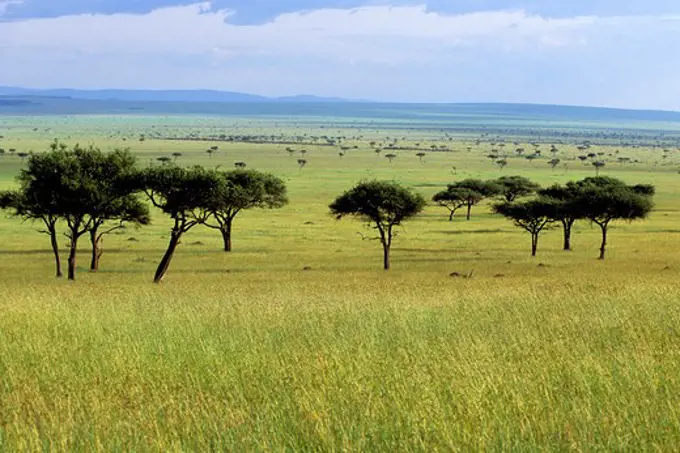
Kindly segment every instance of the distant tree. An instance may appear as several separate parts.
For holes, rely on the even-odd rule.
[[[425,199],[419,194],[411,191],[393,182],[372,181],[360,183],[356,186],[337,198],[330,206],[331,213],[339,219],[345,216],[355,216],[368,222],[372,227],[378,231],[378,237],[383,247],[384,269],[389,270],[391,266],[390,259],[391,246],[395,235],[394,228],[406,220],[419,214],[424,208],[426,204]]]
[[[586,155],[579,155],[578,158],[581,162],[586,162],[584,161],[588,160],[588,156]]]
[[[448,191],[454,191],[461,190],[466,197],[465,204],[467,208],[467,220],[471,219],[471,208],[485,199],[498,195],[501,189],[494,181],[484,181],[477,179],[467,179],[455,183],[448,186]]]
[[[296,150],[292,148],[288,147],[287,149],[286,147],[286,150],[292,158],[296,152]]]
[[[182,153],[180,152],[174,152],[172,153],[173,161],[176,162],[178,158],[182,156]]]
[[[300,170],[307,165],[307,160],[303,159],[298,159],[297,162],[298,165]]]
[[[396,154],[395,154],[387,154],[386,153],[385,158],[387,158],[391,164],[393,161],[397,156]]]
[[[596,161],[592,163],[592,164],[595,169],[596,173],[596,176],[599,176],[600,169],[604,168],[606,164],[605,163],[605,162],[600,161]]]
[[[498,188],[498,192],[497,194],[508,202],[512,202],[516,200],[516,198],[528,196],[534,194],[540,189],[541,186],[525,177],[519,176],[504,176],[494,181],[494,183]]]
[[[548,201],[540,199],[528,200],[530,201],[497,204],[493,206],[493,211],[513,221],[516,226],[522,228],[531,234],[531,251],[532,257],[536,257],[540,233],[553,222],[554,216],[553,211],[554,205]]]
[[[558,158],[552,158],[548,163],[551,167],[553,171],[554,171],[556,167],[560,164],[561,160]]]
[[[252,170],[236,170],[218,174],[223,179],[217,190],[213,191],[208,211],[210,215],[205,222],[206,226],[220,231],[223,239],[225,252],[230,252],[232,248],[232,239],[233,221],[239,213],[245,210],[256,208],[274,209],[284,207],[288,202],[286,187],[284,181],[275,176]]]
[[[248,165],[244,162],[235,162],[234,165],[236,169],[245,169],[247,166]]]
[[[422,164],[423,162],[423,160],[426,155],[426,153],[422,152],[420,152],[415,155],[419,158],[419,160]]]
[[[173,160],[169,157],[165,156],[161,156],[156,159],[158,161],[165,165],[166,164],[168,164]]]
[[[501,171],[508,165],[508,160],[504,158],[496,161],[495,164],[499,167]]]
[[[210,148],[211,149],[206,150],[206,152],[209,156],[209,157],[211,160],[213,155],[216,151],[214,149]]]
[[[582,216],[600,227],[602,234],[599,260],[604,260],[605,258],[609,227],[612,221],[619,220],[631,221],[646,218],[654,207],[653,198],[656,189],[650,185],[629,186],[617,179],[605,177],[595,177],[585,179],[575,184],[578,191],[578,204],[582,210]]]
[[[25,152],[20,152],[16,154],[21,160],[22,162],[25,161],[26,157],[30,156],[29,155],[29,153]]]
[[[223,182],[221,177],[216,172],[197,167],[187,169],[173,166],[147,168],[141,175],[141,182],[145,192],[154,206],[160,209],[174,221],[170,233],[170,241],[167,249],[157,268],[154,278],[154,283],[160,283],[168,270],[171,261],[183,235],[197,225],[205,223],[210,215],[210,209],[214,192],[218,190]]]

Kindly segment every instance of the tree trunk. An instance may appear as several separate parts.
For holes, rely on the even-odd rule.
[[[449,221],[453,221],[454,217],[455,211],[452,211],[450,212]]]
[[[574,221],[562,221],[563,227],[563,233],[564,241],[563,250],[566,251],[570,251],[572,250],[571,245],[571,233],[573,222]]]
[[[231,237],[232,229],[232,220],[227,220],[221,229],[222,237],[223,237],[224,249],[225,252],[232,252],[232,241]]]
[[[68,261],[68,280],[75,281],[76,269],[76,261],[78,236],[77,232],[72,230],[70,240],[70,249]]]
[[[56,277],[60,279],[63,275],[61,267],[61,261],[60,259],[58,243],[56,229],[53,225],[49,229],[49,233],[51,242],[51,246],[54,254],[55,259],[56,271]]]
[[[471,212],[472,204],[468,204],[467,207],[467,214],[466,219],[469,221],[471,218]]]
[[[90,272],[97,272],[99,267],[99,262],[103,252],[101,245],[102,238],[97,238],[97,228],[90,231],[90,237],[92,248],[91,257]]]
[[[605,260],[605,256],[606,252],[608,226],[606,224],[604,225],[600,225],[602,232],[602,241],[600,249],[600,253],[599,260]]]
[[[532,233],[532,257],[536,257],[537,253],[538,242],[539,234],[537,233]]]
[[[391,266],[390,257],[390,246],[386,244],[383,244],[384,260],[384,270],[390,270]]]
[[[161,283],[162,280],[169,267],[171,261],[179,242],[182,232],[173,231],[171,234],[171,238],[167,249],[165,254],[160,262],[154,277],[154,283]]]

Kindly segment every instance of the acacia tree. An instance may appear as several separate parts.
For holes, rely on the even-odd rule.
[[[223,239],[225,252],[230,252],[232,248],[232,231],[234,218],[244,210],[255,208],[266,208],[271,209],[280,208],[288,203],[285,182],[274,175],[262,173],[254,170],[237,170],[218,174],[223,180],[218,189],[213,192],[209,208],[210,218],[204,223],[207,227],[219,230]]]
[[[212,202],[213,191],[219,191],[223,180],[216,172],[206,170],[200,167],[184,168],[173,166],[148,168],[140,175],[140,183],[151,202],[154,206],[160,209],[173,220],[168,247],[158,266],[154,278],[154,283],[160,283],[168,270],[171,261],[183,235],[197,225],[204,223],[210,215],[209,209]]]
[[[129,224],[136,226],[148,225],[150,222],[149,207],[139,199],[137,195],[141,188],[138,184],[136,158],[127,150],[118,150],[105,155],[95,149],[95,157],[101,162],[89,172],[96,184],[96,189],[92,196],[89,208],[90,226],[89,231],[91,246],[91,257],[90,270],[96,272],[99,268],[99,262],[103,253],[102,244],[104,236],[124,228]],[[111,225],[107,222],[116,222]]]
[[[498,188],[498,195],[504,199],[508,203],[515,201],[517,198],[531,195],[535,193],[540,189],[541,186],[525,177],[519,176],[505,176],[493,181]]]
[[[605,259],[609,227],[612,221],[619,220],[631,221],[646,218],[654,207],[653,198],[655,191],[654,187],[650,185],[644,185],[630,186],[617,179],[609,177],[596,177],[583,179],[577,183],[579,194],[578,203],[581,207],[583,216],[600,227],[602,233],[599,260]]]
[[[448,186],[447,191],[454,191],[461,190],[461,193],[465,193],[465,205],[467,208],[466,220],[471,220],[471,208],[485,199],[495,196],[499,193],[500,189],[496,183],[492,181],[485,181],[477,179],[467,179],[455,183]]]
[[[569,182],[565,187],[557,184],[539,191],[539,196],[552,202],[554,206],[553,219],[562,225],[563,233],[563,251],[572,251],[571,241],[572,233],[572,228],[576,221],[585,218],[579,197],[579,188],[575,183]]]
[[[462,207],[478,203],[482,199],[481,195],[468,189],[452,187],[450,184],[447,189],[438,193],[433,196],[432,200],[440,206],[444,207],[450,211],[449,221],[453,221],[456,212]]]
[[[57,279],[63,276],[59,251],[56,227],[59,219],[53,204],[52,190],[41,191],[22,185],[21,189],[13,191],[6,191],[0,192],[0,209],[10,210],[12,215],[27,220],[43,222],[45,229],[38,232],[49,235],[52,250],[55,258],[56,275]]]
[[[536,256],[537,252],[539,237],[542,231],[554,221],[554,204],[548,200],[540,199],[536,199],[522,202],[509,202],[493,205],[493,211],[513,221],[516,226],[522,228],[531,234],[531,249],[532,257]]]
[[[355,216],[368,222],[370,226],[378,231],[378,237],[383,247],[384,269],[389,270],[391,266],[390,259],[390,251],[395,234],[394,227],[399,226],[404,220],[414,217],[424,209],[426,203],[422,195],[405,188],[394,182],[376,181],[360,183],[340,196],[329,206],[331,213],[339,219],[346,216]]]

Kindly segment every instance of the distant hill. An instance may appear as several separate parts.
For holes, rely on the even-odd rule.
[[[14,97],[23,96],[65,98],[85,100],[116,101],[173,102],[196,102],[205,103],[210,102],[225,103],[230,102],[235,103],[258,102],[349,102],[348,100],[339,98],[327,98],[310,95],[301,95],[273,98],[245,93],[211,90],[129,90],[115,89],[93,90],[61,89],[32,89],[16,87],[8,87],[0,86],[0,96],[10,96]]]

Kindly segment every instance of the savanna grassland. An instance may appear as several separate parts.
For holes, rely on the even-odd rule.
[[[594,176],[593,166],[579,162],[575,141],[558,145],[561,162],[554,170],[547,164],[550,139],[542,137],[543,157],[530,162],[507,145],[507,166],[502,171],[486,157],[495,146],[465,134],[445,136],[432,127],[393,129],[376,122],[362,129],[347,120],[335,129],[320,119],[299,125],[290,121],[176,117],[6,117],[1,119],[3,148],[40,152],[55,138],[109,149],[130,146],[142,165],[159,165],[156,158],[182,152],[177,164],[230,168],[237,162],[285,178],[291,204],[279,210],[250,210],[236,218],[233,253],[223,253],[219,233],[199,226],[186,235],[163,284],[152,285],[153,272],[167,244],[170,220],[155,211],[152,226],[107,237],[99,273],[88,273],[88,242],[83,240],[76,283],[54,279],[48,237],[35,232],[40,227],[2,216],[0,223],[0,451],[675,451],[680,441],[680,150],[649,146],[593,145],[607,163],[601,173],[630,182],[657,185],[656,208],[647,221],[614,224],[607,261],[598,261],[599,230],[585,222],[576,224],[572,252],[563,252],[558,228],[542,236],[537,259],[530,258],[530,236],[490,211],[488,201],[474,209],[470,222],[461,216],[449,223],[447,210],[434,205],[401,228],[394,244],[392,271],[382,272],[380,243],[363,239],[373,233],[359,221],[333,219],[327,205],[340,193],[363,179],[397,180],[429,197],[457,179],[524,175],[544,185]],[[214,133],[224,128],[230,132],[343,135],[350,149],[340,158],[337,147],[305,145],[307,164],[301,169],[284,145],[162,140],[156,137]],[[369,141],[386,142],[387,135],[407,144],[420,143],[426,154],[421,164],[414,150],[398,152],[392,163],[369,147]],[[0,156],[0,188],[11,188],[23,162],[18,156]],[[211,158],[204,150],[216,143],[220,149]],[[446,146],[449,152],[429,152],[431,145]],[[639,162],[618,163],[617,156],[626,156]],[[531,139],[516,137],[526,148]]]

